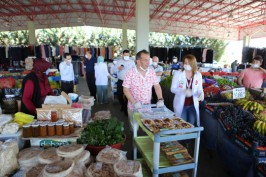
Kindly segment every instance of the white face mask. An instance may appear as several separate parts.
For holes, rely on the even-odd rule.
[[[184,69],[188,71],[192,70],[191,66],[186,64],[184,65]]]
[[[124,56],[124,58],[123,56],[124,60],[129,60],[129,56]]]
[[[88,55],[85,55],[85,58],[88,58]]]
[[[177,63],[177,59],[173,59],[173,62],[176,63]]]
[[[251,68],[252,67],[253,68],[257,68],[261,67],[257,64],[252,64]]]
[[[148,70],[146,69],[145,69],[140,66],[140,68],[141,70],[146,72]]]
[[[156,66],[157,68],[158,64],[157,62],[153,62],[152,64],[155,68]]]

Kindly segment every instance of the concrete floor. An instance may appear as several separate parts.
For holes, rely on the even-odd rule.
[[[220,160],[218,155],[214,152],[210,152],[205,148],[204,143],[201,138],[200,151],[198,169],[197,177],[232,177],[227,172],[225,168]],[[120,106],[116,97],[115,96],[114,102],[111,97],[110,90],[109,91],[109,103],[107,104],[95,104],[92,108],[92,115],[96,112],[102,110],[110,110],[112,115],[116,117],[120,120],[124,122],[125,129],[125,133],[127,138],[125,143],[122,147],[122,150],[127,151],[127,155],[128,159],[132,159],[132,132],[130,131],[128,119],[123,112],[120,112]],[[85,95],[90,96],[89,91],[85,78],[80,77],[79,79],[78,90],[79,95]],[[191,175],[191,170],[187,172]],[[139,132],[139,134],[144,134],[143,132]]]

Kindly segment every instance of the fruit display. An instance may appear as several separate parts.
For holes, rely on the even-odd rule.
[[[225,92],[221,92],[221,97],[229,100],[232,99],[233,99],[233,92],[231,91],[223,91]]]
[[[213,97],[217,95],[218,95],[219,91],[220,93],[220,88],[215,86],[210,86],[205,88],[204,89],[204,93],[205,97]]]
[[[222,78],[217,78],[216,81],[218,82],[219,86],[225,85],[234,86],[232,87],[236,87],[239,86],[235,83]]]
[[[230,128],[230,131],[251,144],[254,142],[258,142],[259,146],[261,146],[265,147],[266,145],[266,136],[264,136],[257,131],[256,131],[252,128],[255,126],[253,126],[256,120],[253,115],[249,112],[243,110],[241,107],[237,106],[225,106],[221,107],[217,107],[216,111],[214,111],[214,117],[217,117],[222,120],[223,124]]]
[[[264,110],[264,107],[259,103],[258,102],[245,99],[240,99],[236,101],[236,104],[241,106],[244,110],[247,110],[253,112],[257,114],[260,114],[258,113]]]

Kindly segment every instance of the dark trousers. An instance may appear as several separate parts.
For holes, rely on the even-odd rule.
[[[61,91],[63,91],[68,94],[69,93],[73,93],[74,85],[73,81],[61,81]]]
[[[152,98],[151,102],[152,104],[156,104],[158,99],[155,91],[154,86],[152,88]]]
[[[127,105],[128,101],[127,99],[125,95],[124,97],[123,89],[123,85],[122,87],[123,82],[124,81],[119,79],[117,83],[117,95],[119,102],[121,106],[121,111],[127,112]]]
[[[96,100],[96,92],[95,77],[95,73],[88,73],[87,71],[86,75],[86,79],[88,87],[90,92],[90,96],[93,96]]]

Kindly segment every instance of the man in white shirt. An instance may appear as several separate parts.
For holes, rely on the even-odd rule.
[[[159,65],[158,66],[159,58],[157,56],[153,56],[152,59],[152,68],[153,68],[155,72],[157,77],[158,83],[161,81],[161,77],[163,72],[163,67]],[[154,87],[152,87],[152,101],[151,101],[154,105],[157,101],[157,95],[156,95]]]
[[[61,90],[67,93],[73,93],[74,85],[74,77],[75,79],[74,73],[73,66],[71,62],[72,59],[70,54],[69,53],[65,53],[64,56],[65,59],[59,64],[59,68],[61,77]]]
[[[117,61],[116,66],[117,74],[118,78],[117,87],[117,94],[119,102],[121,106],[121,107],[120,111],[124,111],[126,115],[127,113],[127,102],[128,102],[125,96],[124,97],[123,89],[123,85],[122,87],[123,81],[128,70],[129,70],[135,67],[135,64],[133,60],[130,60],[129,56],[130,56],[129,50],[124,50],[123,53],[123,58]]]

